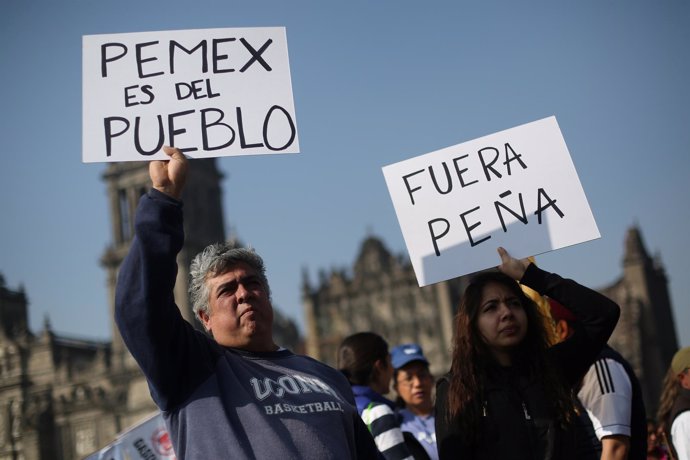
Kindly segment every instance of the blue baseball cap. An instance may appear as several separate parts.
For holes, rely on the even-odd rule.
[[[413,361],[421,361],[428,365],[429,363],[423,354],[422,348],[417,344],[412,343],[408,344],[405,344],[394,347],[391,351],[391,359],[393,368],[397,370]]]

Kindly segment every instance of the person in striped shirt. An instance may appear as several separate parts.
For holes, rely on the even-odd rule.
[[[393,368],[387,342],[378,334],[371,332],[361,332],[349,336],[343,340],[338,350],[337,363],[338,368],[346,377],[352,386],[358,411],[374,438],[377,447],[385,460],[413,460],[405,442],[400,426],[400,418],[396,412],[393,402],[382,396],[389,392],[391,380],[393,375]]]

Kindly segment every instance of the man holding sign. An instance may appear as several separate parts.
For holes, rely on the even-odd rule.
[[[149,169],[154,188],[142,198],[137,211],[134,241],[120,270],[116,294],[116,320],[124,341],[146,376],[154,400],[163,412],[178,458],[220,459],[291,458],[337,459],[376,458],[377,450],[372,438],[356,411],[350,386],[344,376],[332,368],[310,358],[296,355],[274,343],[272,333],[273,311],[262,259],[252,250],[217,243],[208,247],[192,262],[190,290],[195,313],[212,337],[202,334],[183,319],[174,301],[173,292],[176,275],[176,256],[183,244],[182,205],[180,199],[189,165],[181,150],[165,147],[169,161],[152,161]]]

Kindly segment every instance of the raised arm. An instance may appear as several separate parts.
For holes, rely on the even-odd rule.
[[[609,298],[570,279],[565,279],[556,274],[543,271],[527,259],[518,260],[509,255],[502,247],[498,251],[502,261],[498,269],[540,293],[556,300],[574,313],[580,326],[571,338],[554,346],[552,352],[554,362],[563,368],[565,378],[573,385],[585,375],[590,365],[596,360],[598,354],[607,342],[617,323],[620,313],[620,307]]]
[[[184,243],[182,203],[178,199],[182,193],[188,165],[183,155],[177,149],[166,149],[166,153],[172,158],[168,161],[152,161],[149,169],[154,188],[140,199],[135,219],[135,235],[128,254],[120,267],[116,289],[115,318],[123,340],[149,381],[153,398],[161,409],[167,410],[183,400],[200,379],[206,378],[212,357],[212,347],[209,340],[184,320],[175,302],[173,292],[177,275],[176,258]]]

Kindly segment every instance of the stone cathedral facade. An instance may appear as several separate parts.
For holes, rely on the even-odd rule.
[[[146,381],[125,346],[113,321],[114,297],[118,269],[128,250],[133,236],[134,215],[139,197],[149,189],[148,163],[109,163],[103,176],[107,189],[112,228],[112,240],[99,261],[106,272],[109,292],[107,300],[111,319],[112,341],[90,341],[61,336],[53,332],[47,319],[41,332],[33,334],[28,327],[28,296],[21,287],[13,288],[5,285],[4,279],[0,276],[0,460],[63,460],[80,459],[110,443],[117,433],[131,426],[157,410],[151,399]],[[185,245],[178,256],[178,275],[175,291],[176,301],[184,317],[201,328],[195,321],[187,295],[188,268],[193,256],[210,243],[225,240],[220,184],[221,176],[214,159],[192,161],[184,194],[185,232]],[[274,321],[276,341],[290,348],[298,348],[299,336],[296,325],[276,310]]]
[[[453,316],[468,279],[459,278],[420,288],[408,259],[391,254],[378,238],[368,237],[363,242],[359,253],[351,270],[334,270],[327,274],[322,272],[315,285],[305,276],[303,281],[302,294],[306,328],[306,353],[335,367],[337,347],[346,336],[358,331],[374,331],[380,334],[393,346],[400,343],[417,342],[423,347],[425,354],[431,361],[432,371],[438,376],[451,360],[449,347],[453,332]]]
[[[369,237],[363,243],[352,268],[333,270],[329,273],[322,272],[314,283],[304,275],[302,291],[306,328],[307,353],[334,366],[339,343],[347,336],[358,331],[374,331],[385,337],[391,347],[401,343],[416,342],[422,346],[435,375],[442,375],[450,369],[453,326],[460,296],[467,284],[468,276],[419,288],[412,267],[407,258],[391,254],[380,239]],[[665,272],[660,260],[649,256],[638,228],[633,227],[628,230],[625,240],[621,275],[614,284],[597,289],[621,305],[621,318],[609,342],[632,364],[642,384],[648,414],[655,414],[662,379],[678,346]]]

